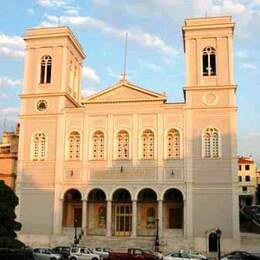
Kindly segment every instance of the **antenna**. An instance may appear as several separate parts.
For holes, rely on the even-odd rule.
[[[122,77],[123,80],[126,80],[127,75],[126,73],[127,57],[127,44],[128,36],[128,32],[126,32],[125,38],[125,42],[124,57],[124,65]]]
[[[58,16],[58,26],[62,25],[61,24],[61,18],[62,17]]]
[[[205,17],[209,16],[208,15],[208,0],[205,0]]]
[[[3,124],[3,131],[6,131],[6,117],[4,117]]]

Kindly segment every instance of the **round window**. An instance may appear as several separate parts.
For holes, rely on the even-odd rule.
[[[38,111],[42,112],[47,110],[48,104],[47,106],[47,101],[45,100],[40,100],[37,102],[37,106],[36,107]]]

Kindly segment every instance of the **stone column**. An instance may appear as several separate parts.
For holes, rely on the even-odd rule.
[[[159,226],[159,237],[162,237],[163,231],[163,202],[162,200],[158,200],[158,214],[159,224],[158,222]]]
[[[82,203],[82,229],[84,233],[85,236],[87,233],[87,200],[83,200]]]
[[[112,204],[111,200],[107,200],[107,209],[106,224],[106,236],[110,237],[111,236],[112,222]]]
[[[186,214],[184,222],[186,223],[186,228],[185,232],[188,239],[192,240],[193,238],[193,227],[192,210],[192,199],[193,201],[192,194],[192,185],[191,183],[187,183],[187,191],[185,201],[185,208],[186,206],[185,212]]]
[[[137,233],[137,202],[138,201],[134,200],[132,202],[132,237],[136,237]]]
[[[63,199],[58,198],[56,201],[55,206],[54,223],[54,231],[53,229],[54,234],[61,234],[62,232],[62,226],[63,210]]]

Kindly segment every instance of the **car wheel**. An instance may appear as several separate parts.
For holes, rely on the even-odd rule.
[[[71,257],[70,260],[77,260],[77,258],[75,257]]]
[[[93,258],[90,260],[99,260],[97,258]]]
[[[49,260],[58,260],[56,258],[52,258]]]

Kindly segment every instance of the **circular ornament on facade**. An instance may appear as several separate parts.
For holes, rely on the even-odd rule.
[[[47,101],[42,99],[43,100],[39,100],[36,105],[36,107],[37,111],[42,112],[46,111],[48,107],[48,105]]]
[[[218,101],[218,98],[216,94],[212,93],[206,93],[205,95],[204,93],[203,100],[204,104],[208,105],[209,106],[215,105]]]

